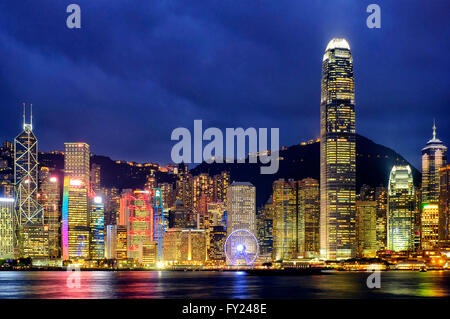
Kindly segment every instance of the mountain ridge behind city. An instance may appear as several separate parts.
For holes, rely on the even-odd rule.
[[[205,173],[212,175],[218,174],[223,171],[229,171],[231,181],[244,181],[251,182],[256,188],[256,202],[258,207],[264,204],[268,199],[272,191],[272,182],[280,178],[298,180],[309,177],[320,180],[320,141],[313,140],[299,144],[280,148],[280,165],[277,174],[260,174],[261,163],[214,163],[208,164],[203,162],[189,171],[194,175]],[[358,194],[362,185],[366,184],[373,187],[382,186],[387,187],[390,171],[393,165],[410,165],[412,168],[415,186],[419,186],[421,179],[421,173],[402,156],[392,149],[377,143],[363,136],[356,134],[357,169],[356,174],[356,190]],[[135,165],[130,165],[123,161],[116,161],[106,156],[92,155],[91,162],[101,166],[101,187],[130,188],[134,189],[143,188],[151,168]],[[64,165],[64,156],[60,153],[39,153],[40,164],[62,170]],[[176,179],[174,175],[163,172],[156,171],[155,176],[158,183],[174,183]]]

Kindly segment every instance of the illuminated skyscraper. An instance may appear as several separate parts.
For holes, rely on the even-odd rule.
[[[306,178],[299,182],[298,194],[299,216],[298,220],[304,223],[304,226],[298,228],[299,230],[303,229],[303,233],[299,231],[298,236],[304,236],[304,239],[299,238],[299,242],[303,242],[303,250],[305,254],[305,257],[313,257],[318,256],[319,252],[320,242],[319,238],[320,232],[319,233],[320,225],[319,221],[320,211],[320,200],[319,183],[317,180],[310,178]]]
[[[422,250],[434,250],[438,248],[439,242],[439,204],[428,204],[426,203],[422,205],[421,224],[421,246]]]
[[[120,218],[121,224],[125,223],[127,230],[127,253],[128,257],[139,261],[140,247],[141,243],[153,242],[153,215],[151,194],[149,190],[133,190],[135,191],[128,190],[122,195],[120,212],[121,214]]]
[[[450,164],[447,164],[445,167],[441,168],[440,173],[441,178],[440,181],[440,191],[439,214],[439,235],[440,247],[446,248],[450,247]]]
[[[446,155],[447,149],[443,144],[436,136],[436,126],[433,124],[433,135],[432,139],[428,141],[426,147],[422,149],[422,198],[421,231],[421,247],[425,250],[432,250],[438,248],[439,238],[439,206],[438,208],[440,191],[440,169],[446,165]]]
[[[208,258],[211,262],[216,264],[220,264],[224,263],[226,259],[225,255],[224,246],[227,235],[226,231],[224,226],[212,226],[209,232],[209,236],[207,246]]]
[[[89,175],[90,171],[89,167],[90,159],[89,145],[85,143],[65,143],[65,166],[62,213],[62,234],[63,260],[84,259],[89,258],[89,238],[90,234],[89,221],[89,206],[88,195],[90,182]]]
[[[214,175],[213,180],[214,185],[213,200],[215,202],[223,202],[226,206],[227,192],[228,188],[230,184],[230,175],[228,172],[224,171],[217,175]]]
[[[375,191],[375,200],[377,204],[377,218],[376,227],[377,245],[377,249],[381,250],[387,248],[387,205],[387,190],[383,187],[377,187]]]
[[[173,185],[169,183],[160,183],[157,187],[161,189],[161,191],[163,202],[163,206],[165,211],[169,209],[168,208],[172,206],[175,200],[175,193],[173,187]]]
[[[267,260],[271,261],[273,256],[273,241],[274,243],[273,230],[274,209],[273,200],[271,196],[264,206],[264,207],[260,212],[261,216],[260,228],[258,232],[258,237],[260,245],[260,257]]]
[[[60,185],[58,177],[54,174],[50,168],[46,167],[41,167],[40,171],[39,202],[44,210],[44,223],[47,228],[48,226],[48,234],[49,256],[52,258],[59,258],[61,254],[61,226],[60,219],[61,215],[60,196]]]
[[[95,193],[99,192],[100,190],[100,184],[101,178],[100,180],[101,174],[101,167],[97,164],[93,163],[91,169],[90,174],[91,190]]]
[[[283,260],[295,257],[297,250],[297,241],[298,237],[297,230],[297,219],[298,215],[297,204],[297,183],[292,180],[287,181],[280,179],[273,182],[273,205],[274,209],[273,230],[274,239],[273,244],[273,252],[275,260]]]
[[[26,124],[25,115],[25,105],[24,103],[23,124],[23,131],[14,139],[14,176],[16,207],[15,219],[16,237],[19,256],[28,257],[48,257],[48,232],[44,227],[44,211],[37,201],[38,187],[38,142],[33,132],[32,119],[32,113],[30,116],[30,122]]]
[[[359,257],[375,257],[377,249],[376,225],[377,219],[377,201],[356,201],[356,239],[357,243],[356,248],[356,255]]]
[[[167,231],[164,236],[164,260],[171,263],[180,264],[193,264],[197,265],[202,264],[206,261],[207,254],[206,247],[206,234],[205,230],[193,229],[186,229],[172,228]]]
[[[119,260],[126,260],[128,257],[127,250],[128,252],[128,238],[127,227],[122,225],[117,225],[117,235],[116,254],[116,258]]]
[[[192,175],[188,171],[186,166],[180,164],[178,171],[178,179],[176,183],[176,199],[177,199],[183,202],[184,206],[188,211],[193,210],[193,179]]]
[[[412,250],[414,245],[413,238],[413,224],[415,205],[414,187],[413,182],[412,171],[409,165],[405,166],[394,166],[391,171],[389,180],[388,195],[388,226],[387,224],[388,234],[387,238],[388,242],[388,249],[394,251],[401,251]]]
[[[201,174],[193,177],[193,201],[194,207],[198,213],[199,212],[203,213],[201,206],[207,207],[204,204],[204,202],[210,202],[213,197],[213,180],[206,172]],[[203,196],[203,200],[202,199]],[[203,205],[202,204],[203,201]]]
[[[347,258],[355,255],[355,221],[356,177],[355,172],[356,168],[355,143],[355,110],[353,64],[349,43],[344,39],[333,38],[328,44],[323,58],[322,71],[321,100],[321,124],[320,151],[321,155],[320,172],[320,188],[321,208],[320,221],[320,252],[321,256],[328,259]]]
[[[250,231],[252,234],[256,234],[256,189],[251,183],[245,182],[233,182],[228,189],[227,202],[227,234],[230,235],[233,231],[242,229]]]
[[[14,222],[13,224],[14,217],[14,213],[15,207],[14,198],[6,198],[2,197],[0,200],[0,259],[14,259]]]
[[[108,259],[116,259],[117,257],[117,225],[107,225],[106,228],[106,234],[105,253],[105,257]]]
[[[91,259],[101,259],[105,258],[105,235],[104,212],[104,207],[103,198],[100,196],[95,196],[92,200],[90,204],[90,246],[89,244],[90,253],[89,254]]]
[[[446,156],[447,148],[443,144],[436,136],[436,126],[433,124],[433,138],[427,142],[426,146],[422,150],[422,204],[438,203],[439,199],[440,179],[440,169],[446,165]]]

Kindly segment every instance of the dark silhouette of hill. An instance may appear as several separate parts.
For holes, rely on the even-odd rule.
[[[260,163],[255,164],[247,163],[243,164],[231,163],[202,163],[190,171],[194,175],[202,173],[207,173],[211,175],[217,174],[223,171],[230,171],[231,181],[250,181],[256,188],[256,201],[258,206],[263,205],[270,195],[272,191],[272,182],[280,178],[299,180],[309,177],[320,180],[320,142],[314,142],[306,145],[294,145],[280,151],[280,164],[278,172],[272,175],[264,175],[260,174]],[[369,139],[360,135],[356,135],[357,169],[356,175],[357,193],[363,184],[365,184],[375,187],[382,185],[387,187],[390,171],[393,165],[404,165],[408,164],[412,167],[414,179],[414,184],[418,186],[421,179],[421,173],[400,155],[390,148],[375,143]]]
[[[304,145],[294,145],[281,150],[279,171],[272,175],[260,175],[260,164],[215,163],[209,164],[203,163],[192,169],[191,173],[195,175],[206,173],[213,175],[218,174],[222,171],[230,171],[231,181],[248,181],[256,186],[257,205],[259,206],[265,203],[271,194],[273,181],[280,178],[299,180],[309,177],[319,180],[320,148],[320,142],[314,142]],[[421,180],[421,173],[392,149],[376,143],[360,135],[356,135],[357,169],[357,193],[363,184],[375,187],[382,185],[386,187],[388,182],[390,169],[396,164],[403,165],[410,164],[413,170],[414,184],[418,186]],[[147,177],[151,172],[151,168],[131,165],[125,162],[115,161],[106,156],[92,155],[91,162],[101,166],[101,186],[106,187],[115,187],[120,189],[129,188],[143,188]],[[64,167],[64,158],[63,154],[39,153],[39,159],[40,165],[58,169],[62,178],[62,171]],[[173,175],[163,172],[155,171],[156,178],[159,183],[166,182],[174,183],[175,179]]]
[[[97,164],[101,166],[100,180],[101,186],[110,188],[113,187],[120,189],[127,189],[125,188],[138,189],[143,188],[146,182],[148,176],[151,172],[153,170],[158,183],[168,182],[172,183],[176,180],[174,176],[164,172],[155,171],[153,167],[133,165],[123,161],[115,161],[106,156],[96,155],[92,155],[90,159],[91,164]],[[60,172],[61,178],[63,177],[64,161],[64,155],[59,153],[42,153],[39,154],[39,159],[40,165],[55,168]]]

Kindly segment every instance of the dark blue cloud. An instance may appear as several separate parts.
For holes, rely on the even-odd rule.
[[[35,104],[35,126],[42,150],[61,149],[66,141],[87,141],[95,153],[128,160],[170,162],[170,132],[178,126],[192,127],[194,119],[203,119],[204,126],[229,127],[280,127],[281,144],[288,145],[319,136],[320,79],[322,54],[328,41],[335,36],[347,37],[353,52],[356,83],[357,131],[377,142],[394,148],[419,167],[420,150],[430,136],[433,118],[437,119],[439,136],[445,141],[450,141],[448,129],[450,96],[448,92],[450,62],[446,55],[450,48],[449,2],[444,0],[424,1],[375,1],[382,7],[382,28],[378,30],[366,28],[366,6],[374,1],[264,1],[260,0],[154,1],[54,1],[49,0],[21,1],[6,0],[0,3],[0,99],[3,111],[0,120],[0,138],[11,139],[18,133],[20,122],[20,102],[26,100]],[[66,5],[77,2],[82,8],[82,29],[70,31],[65,25]]]

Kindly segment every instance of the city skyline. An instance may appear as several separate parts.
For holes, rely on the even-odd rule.
[[[2,53],[5,58],[5,72],[14,76],[3,76],[1,87],[15,89],[2,91],[0,100],[6,107],[1,123],[0,139],[9,139],[15,135],[16,122],[11,120],[19,115],[21,102],[26,101],[35,105],[36,134],[40,136],[42,150],[62,149],[63,142],[83,141],[91,145],[94,153],[129,161],[169,163],[170,131],[178,126],[191,127],[194,118],[202,118],[206,125],[222,128],[235,126],[280,127],[281,146],[319,137],[319,122],[310,120],[319,116],[315,106],[320,95],[319,83],[320,53],[331,38],[341,36],[348,39],[356,57],[355,67],[358,133],[398,151],[415,167],[420,168],[420,160],[414,155],[423,145],[423,136],[429,136],[433,118],[437,118],[437,126],[442,140],[450,140],[444,128],[450,119],[445,111],[447,95],[443,78],[449,62],[440,53],[449,44],[440,42],[450,30],[439,18],[448,6],[443,2],[424,8],[417,2],[379,4],[388,11],[402,11],[402,15],[383,14],[383,33],[368,29],[360,20],[365,8],[364,4],[347,4],[337,1],[325,7],[311,4],[306,11],[312,16],[306,19],[304,7],[289,2],[276,14],[263,6],[239,4],[240,14],[223,3],[217,10],[206,5],[206,16],[199,17],[196,4],[191,4],[183,15],[178,12],[179,3],[154,9],[149,4],[131,8],[104,7],[104,15],[95,18],[103,27],[102,32],[94,33],[92,10],[98,9],[96,4],[86,5],[83,28],[76,34],[65,28],[57,29],[59,5],[53,4],[32,4],[25,10],[20,4],[2,3]],[[126,27],[135,38],[148,31],[151,35],[135,51],[115,30]],[[137,15],[136,24],[115,27],[105,21],[113,14],[126,20],[130,15]],[[89,50],[91,42],[101,39],[110,50],[108,58],[101,60],[103,49]],[[156,12],[163,17],[185,17],[176,24],[166,24],[148,12]],[[420,26],[428,24],[431,16],[440,29],[439,36]],[[260,22],[262,14],[271,18],[275,29],[269,31]],[[40,67],[25,69],[13,62],[19,58],[32,66],[38,60]],[[230,23],[240,17],[250,18],[254,30],[238,22]],[[402,9],[403,5],[411,9],[424,10],[430,14],[417,16]],[[185,36],[178,50],[172,50],[179,39],[177,31],[184,29]],[[121,46],[127,62],[120,68],[117,53]],[[148,62],[148,69],[136,70],[137,62]],[[158,38],[151,31],[163,29],[166,36]],[[47,18],[37,21],[31,12],[38,12]],[[271,116],[274,109],[281,110],[286,116]],[[230,90],[237,91],[237,85],[246,89],[239,94],[230,94]],[[31,18],[10,21],[20,13]],[[239,68],[223,69],[222,65],[243,65]],[[138,127],[148,127],[149,120],[152,129],[142,133]],[[222,42],[210,37],[213,28]],[[271,35],[263,40],[257,36],[260,32]],[[142,148],[133,147],[133,142],[144,142]],[[346,8],[345,13],[336,14],[338,7]],[[39,27],[52,31],[46,37]],[[395,32],[397,41],[391,40],[391,31]],[[230,44],[226,51],[221,44]],[[413,131],[408,124],[416,123]],[[230,45],[239,40],[240,46]],[[12,73],[10,66],[18,67]]]
[[[295,1],[183,2],[179,0],[148,2],[88,2],[64,4],[51,0],[29,1],[28,5],[0,2],[0,103],[6,105],[0,119],[0,235],[0,298],[185,299],[181,314],[232,314],[230,307],[194,306],[195,299],[225,299],[236,310],[231,300],[244,300],[240,314],[258,315],[274,299],[318,298],[351,299],[444,298],[450,296],[450,167],[448,160],[448,61],[442,51],[450,47],[445,35],[450,35],[450,25],[439,19],[450,5],[440,0],[431,8],[415,0],[365,4],[336,0],[329,4],[322,0],[301,4]],[[179,307],[174,303],[166,313]]]

